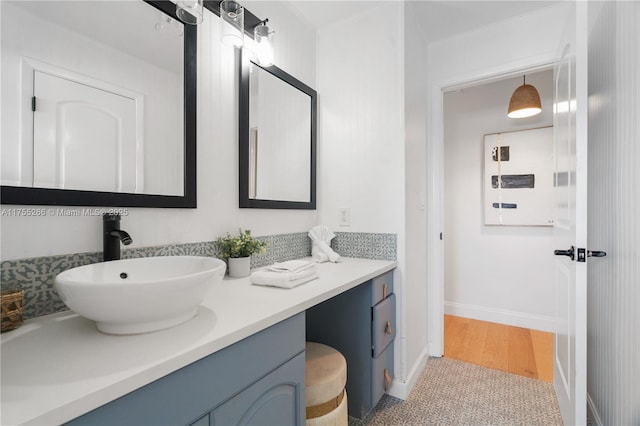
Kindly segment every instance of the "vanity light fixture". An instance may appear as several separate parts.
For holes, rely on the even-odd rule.
[[[525,76],[523,76],[523,85],[519,86],[514,92],[511,97],[508,109],[508,117],[513,118],[520,118],[529,117],[538,114],[542,111],[540,97],[538,91],[534,86],[526,84]]]
[[[269,66],[273,65],[274,58],[273,37],[273,31],[270,32],[267,25],[268,19],[264,20],[254,27],[254,38],[256,45],[256,54],[258,63],[263,66]]]
[[[176,16],[183,22],[190,25],[197,25],[203,22],[203,0],[177,0],[176,5]]]
[[[222,18],[222,39],[223,43],[237,47],[242,47],[244,43],[244,8],[239,2],[232,0],[223,0],[220,4],[220,15]]]

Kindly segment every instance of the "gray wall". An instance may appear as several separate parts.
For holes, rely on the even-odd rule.
[[[595,424],[618,425],[640,424],[640,308],[640,200],[638,187],[640,183],[640,138],[639,113],[640,85],[638,81],[640,60],[640,2],[595,2],[589,4],[590,31],[589,42],[589,232],[589,245],[591,249],[607,251],[608,257],[589,261],[588,269],[588,389],[590,410]]]

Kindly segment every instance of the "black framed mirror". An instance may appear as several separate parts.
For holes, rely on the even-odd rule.
[[[175,14],[175,3],[165,0],[142,0],[138,2],[86,1],[54,2],[27,2],[2,1],[2,26],[3,74],[8,82],[3,88],[2,126],[10,128],[2,136],[3,170],[0,200],[2,204],[88,206],[192,208],[196,206],[196,115],[197,27],[180,23]],[[85,125],[96,115],[106,108],[94,107],[80,111],[68,108],[62,112],[50,105],[77,105],[83,101],[48,102],[43,93],[83,93],[88,91],[89,96],[103,96],[131,117],[131,124],[108,111],[98,125]],[[25,117],[47,112],[55,123],[72,115],[79,124],[62,131],[46,129],[47,120],[38,118],[14,120],[16,109]],[[47,137],[55,133],[68,138],[69,133],[91,148],[84,152],[77,151]],[[133,147],[121,138],[112,150],[107,152],[102,138],[113,133],[120,139],[125,127],[135,142]],[[52,36],[28,33],[13,38],[9,31],[27,31],[27,27],[51,32]],[[27,50],[14,53],[15,57],[4,57],[17,49],[4,45],[20,39]],[[33,97],[28,97],[20,82],[26,77],[32,79]],[[77,40],[66,42],[64,48],[49,43],[60,42],[63,33],[77,36]],[[155,88],[153,93],[134,85],[135,78]],[[84,171],[69,171],[69,164],[78,164]],[[80,56],[71,57],[70,49],[82,49]],[[32,146],[25,142],[25,133],[33,140]],[[167,100],[160,101],[158,96],[168,94]],[[93,154],[93,163],[84,158]],[[111,60],[112,65],[104,66],[105,60]],[[103,45],[106,53],[97,51]],[[10,94],[15,101],[9,105]],[[87,48],[90,42],[97,48]],[[131,69],[124,67],[134,63]]]
[[[238,57],[240,65],[239,164],[239,207],[244,208],[289,209],[305,209],[312,210],[316,208],[317,95],[316,91],[276,66],[264,67],[253,61],[247,53],[239,50]]]

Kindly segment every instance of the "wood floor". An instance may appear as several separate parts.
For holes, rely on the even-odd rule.
[[[445,328],[444,356],[482,366],[549,382],[553,382],[553,334],[546,332],[447,315],[444,319]]]

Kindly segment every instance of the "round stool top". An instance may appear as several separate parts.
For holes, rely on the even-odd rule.
[[[306,406],[312,406],[324,403],[338,396],[344,390],[346,383],[346,361],[343,355],[332,347],[323,344],[311,342],[306,342],[305,362],[306,392]]]

